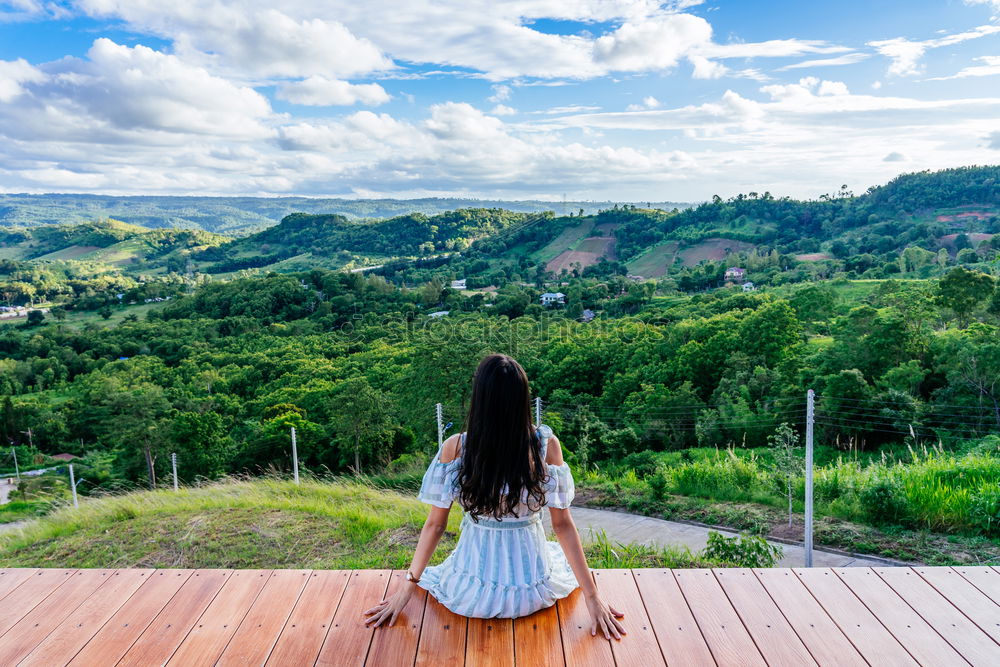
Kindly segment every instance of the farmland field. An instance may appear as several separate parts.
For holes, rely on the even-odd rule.
[[[47,254],[38,258],[40,260],[78,260],[96,251],[101,250],[100,246],[70,246],[60,250]]]
[[[614,237],[590,237],[578,241],[573,248],[563,252],[546,264],[546,270],[557,274],[564,270],[570,270],[575,263],[579,263],[580,267],[584,268],[598,263],[602,257],[609,259],[615,259]]]
[[[588,236],[594,228],[595,220],[592,218],[587,218],[581,224],[569,227],[565,229],[549,243],[534,254],[534,258],[540,262],[549,262],[565,251],[578,241]]]
[[[683,266],[687,267],[696,265],[703,261],[719,261],[725,259],[729,254],[749,250],[755,246],[750,243],[724,238],[711,238],[684,249],[680,253]]]
[[[647,278],[661,277],[667,273],[675,261],[679,245],[675,240],[656,246],[627,264],[630,272]]]

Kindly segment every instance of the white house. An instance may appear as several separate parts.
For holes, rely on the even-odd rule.
[[[586,323],[591,321],[595,318],[596,314],[593,310],[589,309],[584,309],[580,317],[581,321]]]
[[[428,317],[437,319],[438,318],[443,317],[448,315],[450,311],[444,310],[440,311],[433,312],[428,314]]]
[[[726,280],[743,280],[746,273],[745,269],[738,267],[729,267],[725,272],[724,276]]]
[[[742,284],[743,292],[752,292],[757,290],[753,282],[748,281]]]
[[[551,291],[541,294],[540,301],[543,306],[550,306],[558,304],[565,304],[565,294],[558,292],[552,293]]]
[[[451,289],[456,290],[463,290],[467,289],[466,284],[466,279],[460,279],[458,280],[453,280],[450,285]]]

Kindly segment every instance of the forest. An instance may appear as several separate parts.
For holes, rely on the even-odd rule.
[[[46,284],[35,299],[52,305],[50,312],[0,326],[0,433],[26,468],[54,466],[53,454],[75,454],[83,494],[167,485],[174,452],[182,484],[237,474],[286,473],[290,468],[290,430],[295,427],[302,467],[316,474],[363,475],[380,484],[410,489],[436,448],[435,403],[441,403],[451,432],[461,428],[472,370],[484,352],[512,353],[525,366],[585,494],[594,502],[668,516],[691,498],[736,510],[713,519],[747,526],[759,510],[780,514],[789,489],[800,499],[806,391],[816,392],[817,510],[825,516],[885,531],[888,526],[976,541],[983,554],[1000,552],[1000,291],[996,213],[957,218],[984,238],[974,247],[939,243],[953,223],[941,209],[997,204],[996,182],[976,190],[993,169],[940,175],[917,175],[856,197],[846,192],[814,202],[793,202],[755,195],[711,202],[686,211],[647,211],[622,206],[601,212],[592,224],[614,223],[620,258],[594,263],[591,270],[545,271],[544,247],[587,216],[560,217],[483,209],[359,224],[338,216],[293,216],[257,236],[258,247],[300,250],[322,237],[317,253],[398,249],[399,260],[371,270],[242,271],[229,274],[107,272],[84,277],[73,261],[4,260],[0,283]],[[753,226],[746,239],[765,246],[678,268],[658,280],[640,279],[619,267],[632,248],[698,229],[715,236],[724,223],[731,234]],[[831,252],[827,273],[806,270],[793,254],[817,249]],[[749,290],[724,278],[724,271],[742,264],[759,287]],[[556,288],[566,303],[545,308],[538,296]],[[45,511],[27,498],[9,513]],[[902,222],[901,210],[933,222]],[[874,257],[863,271],[859,256]]]

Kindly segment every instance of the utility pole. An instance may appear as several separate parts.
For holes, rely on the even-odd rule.
[[[812,567],[813,555],[813,457],[814,446],[815,396],[813,389],[808,389],[807,394],[806,433],[805,492],[805,517],[804,540],[805,567]]]
[[[299,476],[297,449],[297,440],[295,427],[291,427],[291,439],[292,449],[294,482],[298,485],[300,483]]]
[[[437,403],[435,407],[437,428],[437,436],[439,451],[443,445],[443,436],[444,432],[443,417],[443,408],[441,403]]]
[[[536,427],[541,425],[542,405],[542,400],[540,397],[536,397],[534,402],[535,404],[534,408],[535,410],[535,423]]]
[[[171,453],[171,457],[173,480],[173,487],[174,491],[178,491],[177,461],[177,457],[176,453]]]
[[[11,448],[15,467],[16,477],[19,483],[20,479],[19,468],[16,453],[16,449],[12,446]]]
[[[69,474],[72,494],[73,504],[75,508],[79,508],[77,493],[76,483],[74,473],[74,469],[73,464],[69,464]]]

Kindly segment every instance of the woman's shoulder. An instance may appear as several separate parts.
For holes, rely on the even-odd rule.
[[[544,441],[543,447],[545,462],[547,464],[561,466],[564,462],[559,439],[555,436],[551,428],[547,425],[541,424],[538,428],[539,435]]]
[[[461,454],[462,434],[454,434],[448,438],[443,442],[439,458],[439,462],[444,463],[450,463],[460,458]]]

